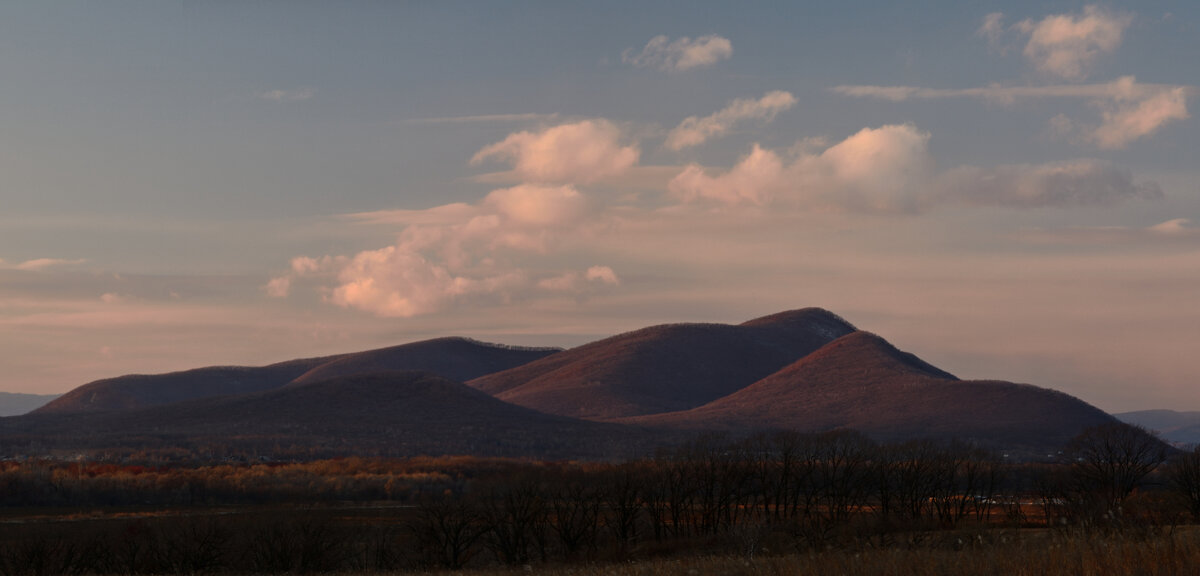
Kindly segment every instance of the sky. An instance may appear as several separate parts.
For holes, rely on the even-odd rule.
[[[58,393],[99,378],[216,365],[254,365],[456,335],[509,344],[571,346],[661,322],[739,322],[787,309],[821,306],[962,378],[1016,380],[1065,391],[1110,412],[1156,408],[1200,410],[1200,122],[1200,4],[1190,1],[1089,4],[1070,2],[647,3],[473,2],[28,2],[0,4],[0,391]]]

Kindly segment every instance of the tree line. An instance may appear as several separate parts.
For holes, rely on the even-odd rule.
[[[125,506],[162,507],[265,506],[274,512],[244,516],[190,515],[112,525],[86,537],[68,538],[57,528],[43,537],[23,528],[0,532],[0,573],[71,573],[62,565],[39,571],[48,557],[108,564],[79,570],[86,573],[236,570],[286,572],[444,567],[455,569],[474,564],[524,565],[541,562],[613,560],[647,555],[696,552],[753,555],[837,547],[911,545],[915,540],[971,531],[981,538],[993,528],[1040,526],[1105,533],[1156,529],[1187,521],[1200,522],[1200,449],[1175,452],[1145,430],[1120,423],[1086,430],[1064,447],[1061,457],[1051,462],[1012,462],[997,453],[967,444],[926,440],[878,443],[854,431],[765,433],[745,438],[708,434],[651,457],[617,463],[539,462],[466,458],[392,460],[348,459],[305,463],[171,467],[61,461],[0,464],[0,504],[7,506]],[[333,510],[347,502],[392,503],[367,516],[330,512],[299,517],[278,512],[299,504],[326,503]]]

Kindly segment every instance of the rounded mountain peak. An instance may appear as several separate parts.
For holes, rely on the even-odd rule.
[[[750,320],[741,324],[743,327],[770,328],[788,330],[803,330],[824,336],[831,340],[858,331],[855,326],[841,317],[834,313],[819,307],[808,307],[800,309],[785,311]]]

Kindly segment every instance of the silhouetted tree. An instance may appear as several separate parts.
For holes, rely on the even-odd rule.
[[[473,503],[463,497],[449,496],[431,498],[420,503],[416,516],[409,524],[409,528],[415,537],[420,555],[427,563],[455,570],[462,568],[474,556],[477,543],[485,531],[481,515]]]
[[[1186,452],[1175,457],[1168,465],[1167,474],[1172,490],[1182,497],[1194,521],[1200,521],[1200,445],[1196,445],[1190,452]]]
[[[1064,452],[1069,459],[1072,487],[1078,504],[1084,506],[1084,515],[1110,515],[1119,513],[1121,504],[1166,458],[1167,446],[1143,427],[1114,422],[1087,429],[1071,440]]]
[[[527,473],[500,483],[485,495],[482,509],[485,527],[485,543],[501,562],[510,565],[528,564],[535,550],[544,560],[546,555],[547,505],[544,488],[533,473]]]

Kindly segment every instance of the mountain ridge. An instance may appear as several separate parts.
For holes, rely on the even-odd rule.
[[[697,406],[733,392],[830,342],[833,336],[856,331],[855,327],[834,314],[815,307],[764,316],[738,325],[707,323],[685,323],[656,325],[606,338],[506,371],[495,373],[466,382],[505,401],[549,413],[580,418],[601,420],[677,410]]]
[[[1085,427],[1112,422],[1113,417],[1067,393],[1011,382],[962,380],[825,309],[805,308],[758,317],[738,324],[685,323],[650,326],[568,349],[513,347],[457,337],[437,338],[367,351],[283,362],[263,367],[212,367],[155,376],[130,376],[85,384],[30,415],[0,419],[0,446],[9,451],[38,446],[71,449],[119,444],[247,447],[305,454],[413,455],[470,452],[537,457],[607,457],[644,451],[697,432],[724,431],[740,434],[771,429],[817,431],[852,427],[878,440],[901,440],[926,437],[958,440],[1030,454],[1057,449]],[[71,406],[98,394],[96,402]]]

